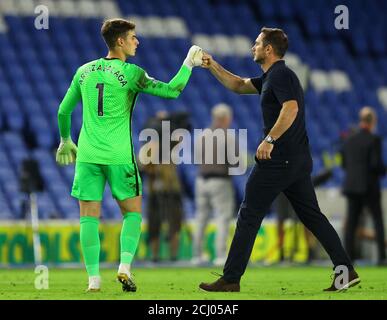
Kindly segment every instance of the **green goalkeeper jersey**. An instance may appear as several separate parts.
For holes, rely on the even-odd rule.
[[[184,65],[169,83],[158,81],[152,78],[141,68],[134,64],[130,64],[117,59],[102,58],[83,65],[78,69],[66,94],[59,108],[58,115],[58,124],[61,137],[66,138],[70,136],[71,120],[71,114],[78,102],[82,99],[83,111],[83,121],[78,143],[77,161],[100,164],[126,164],[135,162],[135,158],[131,134],[131,127],[132,115],[138,94],[142,92],[165,98],[177,98],[185,87],[191,75],[191,70]]]

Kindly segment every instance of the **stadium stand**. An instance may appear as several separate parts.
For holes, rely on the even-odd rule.
[[[56,115],[59,104],[77,68],[84,63],[105,55],[106,49],[99,33],[101,22],[105,17],[129,17],[136,22],[140,45],[137,55],[132,61],[147,70],[150,75],[167,82],[178,69],[191,43],[198,44],[215,56],[218,61],[237,74],[251,77],[262,73],[251,59],[251,46],[262,26],[282,27],[290,38],[290,49],[286,59],[303,80],[307,110],[307,122],[316,173],[323,167],[322,153],[336,153],[341,132],[351,127],[356,122],[358,109],[365,104],[374,106],[379,116],[379,133],[387,138],[387,21],[385,17],[387,1],[351,1],[351,19],[361,26],[372,22],[374,32],[371,36],[355,25],[341,33],[334,29],[334,8],[340,2],[331,0],[297,0],[293,1],[275,0],[223,1],[199,0],[181,1],[105,0],[101,1],[79,0],[38,1],[28,0],[0,0],[0,219],[16,219],[21,217],[21,205],[23,197],[18,188],[18,169],[23,158],[32,157],[38,161],[47,189],[39,195],[39,211],[42,219],[56,215],[63,218],[76,218],[78,214],[77,202],[69,196],[74,167],[60,168],[55,163],[54,152],[59,140]],[[188,86],[179,99],[172,101],[141,95],[137,103],[133,119],[133,136],[137,137],[147,119],[161,109],[190,111],[193,128],[202,128],[209,124],[210,109],[218,102],[225,102],[234,108],[235,117],[233,128],[248,128],[248,150],[254,153],[261,134],[261,117],[258,96],[237,96],[225,90],[205,70],[195,70]],[[192,165],[181,165],[179,170],[187,192],[184,205],[190,216],[194,212],[192,195],[196,168]],[[33,9],[39,4],[46,4],[50,13],[48,30],[38,30],[33,27],[36,15]],[[103,203],[103,217],[107,219],[120,217],[114,199],[106,197]],[[76,142],[81,123],[82,109],[78,106],[73,115],[73,137]],[[246,176],[235,177],[238,199],[242,197]],[[328,186],[339,186],[342,178],[342,170],[334,170],[334,177]],[[135,150],[139,150],[141,142],[135,137]],[[387,161],[387,145],[384,141],[384,156]],[[365,4],[368,10],[366,14],[362,9]],[[387,187],[386,178],[382,186]]]

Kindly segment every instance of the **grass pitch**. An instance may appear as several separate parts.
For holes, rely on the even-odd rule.
[[[102,291],[98,293],[84,293],[87,286],[87,276],[84,269],[49,269],[49,290],[36,290],[34,284],[36,275],[33,269],[6,269],[0,270],[0,300],[52,300],[111,299],[128,300],[215,300],[219,299],[226,300],[296,300],[350,300],[354,299],[369,300],[387,300],[387,268],[367,267],[356,268],[361,278],[361,283],[357,286],[346,291],[338,293],[326,293],[321,290],[331,285],[330,273],[331,269],[326,267],[249,267],[241,282],[241,293],[210,293],[202,291],[197,287],[201,281],[210,282],[218,278],[210,273],[214,271],[221,272],[220,268],[146,268],[133,270],[138,289],[136,293],[125,293],[121,291],[121,285],[115,281],[116,270],[110,269],[101,270],[102,282]]]

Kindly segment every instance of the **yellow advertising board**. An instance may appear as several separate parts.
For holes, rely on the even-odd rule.
[[[67,263],[78,263],[82,262],[79,239],[79,221],[46,221],[41,223],[39,229],[43,262],[56,264]],[[0,224],[0,265],[19,265],[33,262],[33,246],[31,226],[23,222],[2,222]],[[279,258],[279,254],[277,230],[275,222],[268,222],[263,224],[257,235],[251,256],[251,262],[257,262],[276,263]],[[119,249],[121,225],[119,221],[106,222],[102,221],[100,228],[101,251],[100,262],[115,263],[119,261]],[[307,257],[308,248],[305,240],[303,227],[299,225],[286,225],[285,239],[284,243],[285,257],[292,256],[294,262],[304,262]],[[180,238],[179,259],[188,260],[192,257],[192,223],[187,223],[183,226]],[[148,235],[146,222],[142,224],[142,234],[136,255],[136,260],[145,260],[149,258],[150,254],[147,242]],[[216,235],[216,224],[210,224],[206,231],[205,250],[211,260],[215,258],[214,242]],[[168,258],[168,246],[163,227],[161,238],[161,258]],[[235,227],[233,222],[229,235],[228,246],[230,246]]]

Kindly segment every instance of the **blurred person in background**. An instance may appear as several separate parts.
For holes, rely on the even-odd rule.
[[[304,225],[300,233],[300,232],[296,225],[296,224],[301,222],[298,218],[290,202],[283,192],[277,198],[275,202],[276,205],[277,215],[278,247],[280,251],[280,262],[285,261],[285,250],[284,246],[285,230],[285,223],[286,219],[290,219],[295,227],[293,234],[293,242],[290,255],[288,260],[292,261],[296,252],[299,249],[295,246],[299,245],[298,237],[304,237],[308,248],[307,263],[310,263],[316,256],[316,249],[317,243],[316,239],[310,231]],[[313,186],[316,187],[328,181],[333,175],[333,168],[328,167],[312,177]]]
[[[280,193],[275,201],[275,207],[277,215],[277,224],[278,240],[279,258],[279,262],[285,262],[286,258],[290,261],[292,261],[297,250],[298,240],[300,235],[297,228],[297,224],[300,222],[295,213],[289,201],[283,193]],[[285,224],[286,220],[290,220],[292,224],[293,232],[293,238],[291,241],[291,246],[289,255],[285,255]]]
[[[342,165],[345,172],[345,176],[343,184],[343,192],[347,199],[347,218],[345,230],[345,246],[348,253],[353,260],[355,257],[355,236],[361,214],[364,207],[368,208],[373,220],[378,250],[377,265],[386,265],[385,234],[383,220],[383,214],[381,204],[381,194],[380,179],[386,172],[386,168],[383,162],[382,155],[382,147],[381,138],[375,132],[377,121],[377,116],[373,108],[369,107],[363,107],[359,113],[359,128],[345,140],[342,149]]]
[[[158,153],[160,165],[152,163],[145,165],[141,165],[142,170],[147,176],[147,204],[148,228],[148,240],[152,256],[152,261],[156,263],[160,261],[160,247],[162,226],[166,222],[168,226],[167,239],[169,246],[169,260],[173,262],[178,260],[179,237],[183,219],[182,188],[178,174],[176,164],[172,163],[167,164],[161,163],[162,145],[154,146],[153,150]],[[163,141],[161,126],[162,121],[168,121],[169,117],[168,113],[164,110],[158,112],[155,118],[149,119],[145,127],[151,127],[155,129],[159,132],[159,141]],[[172,150],[177,143],[173,141],[170,146]]]
[[[227,134],[227,130],[230,126],[232,121],[232,109],[223,102],[214,106],[212,110],[212,124],[209,130],[204,131],[201,137],[200,144],[196,143],[195,148],[202,146],[200,163],[195,185],[195,202],[196,206],[195,225],[195,230],[193,240],[193,253],[192,264],[199,264],[207,261],[203,253],[203,243],[205,231],[212,213],[214,214],[216,226],[215,257],[214,264],[220,266],[225,263],[227,255],[227,242],[229,231],[230,221],[232,217],[235,206],[235,196],[233,183],[228,171],[230,165],[227,160],[227,148],[235,145],[236,141],[233,136]],[[212,146],[206,145],[206,139],[212,139],[215,130],[223,130],[225,139],[215,139]],[[217,158],[217,149],[226,154],[224,163]],[[206,165],[205,160],[211,153],[213,162]]]

